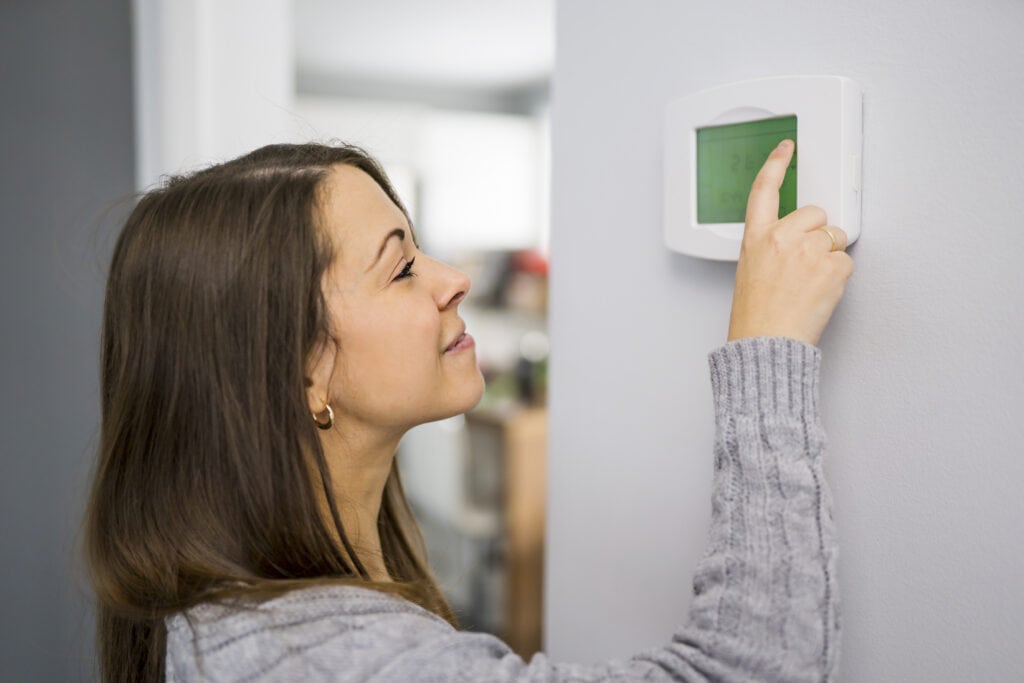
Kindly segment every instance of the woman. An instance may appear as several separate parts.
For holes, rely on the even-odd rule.
[[[355,147],[267,146],[237,160],[171,181],[141,198],[117,242],[109,276],[102,341],[102,420],[99,459],[87,520],[88,557],[98,601],[101,666],[105,680],[632,680],[823,680],[835,669],[837,630],[834,539],[820,461],[824,442],[816,401],[820,355],[815,345],[853,272],[842,230],[826,225],[823,211],[808,206],[778,220],[778,189],[794,149],[785,141],[770,155],[752,189],[727,344],[710,356],[718,426],[713,520],[709,548],[697,574],[691,619],[665,648],[596,667],[554,664],[541,654],[526,664],[493,636],[460,632],[427,567],[421,539],[404,497],[394,457],[401,436],[414,425],[465,412],[477,403],[484,388],[473,345],[457,312],[471,285],[465,275],[419,252],[408,216],[377,163]]]

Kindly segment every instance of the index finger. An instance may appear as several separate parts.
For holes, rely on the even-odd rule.
[[[794,151],[794,144],[792,140],[787,139],[780,142],[778,146],[772,151],[754,180],[749,194],[745,220],[747,227],[769,225],[778,221],[779,203],[779,192]]]

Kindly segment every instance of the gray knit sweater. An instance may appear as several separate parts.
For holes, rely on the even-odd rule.
[[[712,521],[707,550],[696,571],[692,609],[668,644],[625,659],[594,665],[555,663],[540,653],[526,663],[492,635],[456,631],[440,618],[400,598],[357,587],[323,587],[297,591],[247,610],[205,604],[168,619],[166,670],[168,681],[520,681],[827,681],[834,675],[838,654],[839,623],[836,578],[836,546],[829,494],[821,469],[825,440],[818,409],[819,349],[784,338],[754,338],[729,343],[709,354],[716,423]]]

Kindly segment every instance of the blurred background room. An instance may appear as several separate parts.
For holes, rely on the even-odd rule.
[[[4,167],[4,374],[4,557],[10,577],[2,648],[9,680],[91,680],[94,676],[90,592],[76,552],[98,425],[97,342],[107,259],[134,192],[153,186],[164,176],[196,169],[274,142],[337,141],[359,145],[380,160],[404,200],[423,251],[467,271],[474,287],[459,311],[477,342],[478,359],[487,379],[486,395],[473,413],[410,431],[399,452],[406,490],[422,524],[433,568],[463,627],[500,634],[525,657],[540,649],[546,424],[548,225],[548,100],[554,53],[554,1],[481,2],[469,0],[118,0],[18,1],[3,5]],[[62,425],[45,436],[51,416]]]

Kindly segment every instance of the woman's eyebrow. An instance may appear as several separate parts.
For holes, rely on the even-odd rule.
[[[405,238],[405,230],[401,228],[396,228],[391,230],[385,238],[382,243],[376,258],[374,262],[367,268],[367,272],[373,268],[380,260],[387,246],[388,242],[391,238],[396,237],[403,242]]]

